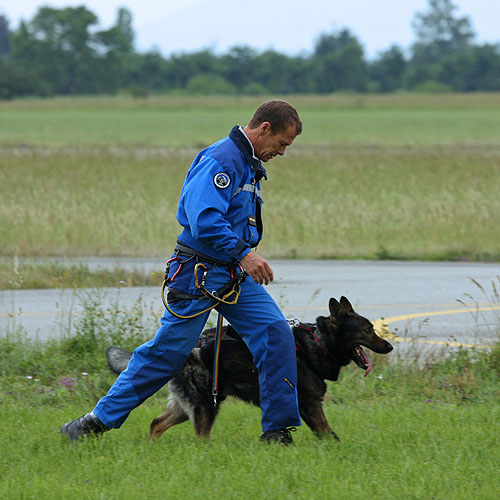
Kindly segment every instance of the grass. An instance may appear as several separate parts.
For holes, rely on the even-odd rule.
[[[327,415],[343,438],[340,444],[330,441],[318,442],[308,429],[300,429],[295,436],[295,446],[286,449],[259,443],[258,412],[239,403],[228,403],[221,413],[210,442],[196,440],[188,423],[171,430],[157,442],[151,443],[146,439],[149,422],[162,410],[159,400],[154,407],[143,407],[131,416],[122,430],[105,435],[100,439],[72,446],[58,436],[58,425],[82,411],[79,405],[43,409],[23,408],[23,417],[20,423],[18,409],[9,405],[2,406],[3,433],[9,428],[9,434],[2,436],[15,444],[2,454],[1,465],[3,478],[0,488],[1,498],[121,499],[235,499],[244,498],[267,499],[363,499],[368,497],[375,499],[494,499],[500,486],[497,471],[499,437],[492,431],[500,416],[498,405],[469,406],[422,404],[400,405],[396,401],[335,406],[328,404]]]
[[[17,100],[0,104],[0,122],[9,125],[0,128],[0,144],[21,146],[40,145],[44,147],[109,146],[147,146],[173,148],[199,148],[224,136],[235,123],[245,124],[255,109],[265,98],[167,98],[136,100],[125,98],[61,98],[38,100]],[[284,96],[298,107],[304,123],[304,131],[299,144],[310,146],[373,144],[382,145],[477,144],[499,144],[500,124],[498,113],[500,106],[499,94],[460,94],[444,96],[399,95],[393,96]]]
[[[365,380],[357,368],[348,366],[337,383],[330,383],[325,403],[327,418],[341,438],[340,444],[328,439],[319,442],[307,427],[301,427],[294,435],[295,446],[288,448],[264,445],[258,441],[260,430],[258,409],[230,400],[223,407],[209,442],[197,439],[189,422],[174,428],[154,443],[147,438],[150,421],[161,413],[166,394],[165,389],[134,411],[121,430],[108,433],[98,440],[88,440],[75,446],[58,436],[58,428],[64,422],[88,411],[105,391],[112,379],[101,364],[96,373],[76,372],[61,377],[61,372],[50,381],[46,374],[28,379],[20,374],[0,377],[0,440],[9,444],[0,457],[0,494],[2,498],[163,499],[235,499],[240,498],[279,499],[362,499],[368,497],[375,499],[494,499],[500,485],[497,469],[500,439],[494,430],[500,417],[498,402],[500,391],[498,365],[491,364],[493,357],[462,350],[456,357],[431,363],[423,367],[411,363],[389,362],[377,358],[374,372]]]
[[[88,265],[81,264],[75,265],[64,265],[58,262],[46,263],[30,263],[13,259],[7,259],[0,262],[0,290],[5,289],[19,290],[24,289],[51,289],[58,288],[62,289],[71,288],[75,289],[84,288],[118,287],[129,286],[159,286],[163,281],[165,273],[159,272],[146,273],[140,270],[127,271],[117,266],[111,270],[91,270]]]
[[[500,485],[497,469],[500,439],[494,430],[500,417],[500,341],[490,350],[445,350],[423,359],[417,348],[403,359],[395,355],[373,355],[374,370],[366,379],[355,365],[344,369],[338,382],[329,383],[324,405],[327,418],[342,440],[338,443],[327,439],[319,442],[305,425],[294,434],[295,446],[288,448],[260,444],[260,410],[232,400],[224,404],[209,441],[196,439],[190,423],[175,427],[153,443],[147,438],[150,421],[162,412],[168,390],[164,388],[133,412],[121,430],[105,434],[103,438],[70,445],[58,432],[61,424],[90,410],[115,379],[107,369],[104,352],[110,343],[131,349],[149,338],[158,321],[140,300],[127,311],[117,303],[104,307],[97,293],[88,293],[82,302],[82,312],[75,320],[75,333],[42,343],[27,337],[23,332],[12,332],[0,339],[0,442],[4,443],[0,460],[0,497],[12,499],[36,498],[85,499],[179,499],[294,498],[387,499],[494,499]]]
[[[135,410],[121,430],[72,446],[58,436],[59,425],[90,410],[114,380],[106,368],[104,350],[110,343],[131,349],[151,336],[158,321],[140,301],[126,312],[116,304],[103,308],[97,292],[88,294],[72,334],[40,344],[19,330],[0,337],[0,498],[123,499],[240,499],[393,499],[486,500],[497,498],[500,482],[498,474],[500,370],[500,342],[488,351],[458,349],[426,360],[417,352],[404,359],[376,356],[374,371],[366,380],[355,366],[346,368],[337,383],[329,383],[324,410],[342,442],[318,441],[306,426],[294,433],[295,446],[286,449],[259,443],[259,410],[233,400],[224,405],[210,441],[195,440],[191,424],[178,425],[153,444],[147,438],[149,422],[163,410],[166,388]],[[499,260],[500,180],[500,94],[426,96],[402,95],[385,96],[314,96],[289,98],[299,108],[305,131],[285,157],[270,164],[270,182],[265,184],[265,239],[259,250],[267,257],[452,259]],[[0,255],[7,258],[0,267],[0,288],[116,286],[116,279],[136,286],[158,278],[132,273],[123,279],[121,271],[93,273],[86,266],[30,265],[14,256],[168,256],[179,231],[174,212],[187,167],[199,148],[224,135],[234,123],[244,123],[259,102],[255,99],[154,98],[143,100],[117,98],[31,99],[0,102]]]
[[[305,129],[285,157],[268,164],[270,180],[264,184],[265,238],[259,249],[269,258],[343,258],[364,259],[383,258],[443,260],[500,260],[500,249],[496,235],[500,219],[500,177],[497,172],[500,159],[500,93],[438,96],[399,95],[389,96],[299,96],[291,98],[301,112]],[[0,119],[9,124],[0,131],[0,256],[127,256],[164,257],[170,253],[180,229],[175,218],[178,197],[189,163],[200,148],[225,134],[234,123],[244,123],[259,101],[254,99],[154,98],[150,99],[100,98],[22,100],[0,103]]]
[[[375,258],[500,260],[500,249],[496,235],[500,219],[499,177],[500,147],[445,147],[399,148],[358,146],[291,149],[288,155],[269,166],[270,181],[264,184],[264,209],[265,237],[259,249],[268,257],[371,259]],[[44,153],[35,150],[20,154],[5,149],[1,160],[0,181],[2,200],[0,207],[0,254],[6,256],[75,256],[79,255],[165,257],[172,249],[180,230],[175,215],[180,188],[193,152],[175,151],[171,153],[148,151],[142,156],[135,150],[116,152],[107,149],[96,152],[78,151]]]

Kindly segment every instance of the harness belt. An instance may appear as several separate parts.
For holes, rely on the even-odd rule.
[[[229,304],[236,304],[241,290],[241,284],[248,275],[239,262],[231,263],[214,259],[178,242],[175,251],[175,256],[168,261],[166,266],[165,277],[162,286],[162,300],[167,310],[175,316],[181,319],[187,319],[195,317],[204,313],[214,308],[220,303]],[[185,263],[194,258],[197,264],[194,267],[194,276],[196,289],[200,291],[201,295],[193,295],[180,292],[169,286],[173,282]],[[189,316],[184,316],[174,312],[169,306],[168,299],[172,302],[185,299],[190,300],[199,300],[204,298],[209,298],[213,300],[213,304],[200,312]],[[220,265],[228,267],[231,272],[231,279],[219,289],[214,291],[210,291],[205,288],[207,276],[210,269],[216,265]],[[172,277],[169,276],[170,264],[174,261],[179,261],[179,267]],[[165,298],[165,287],[170,287]],[[236,268],[239,268],[239,273],[235,274]],[[201,270],[203,273],[201,279],[199,275]],[[181,256],[187,259],[181,260]]]
[[[220,265],[229,267],[233,267],[233,263],[216,259],[208,256],[194,249],[183,244],[177,240],[175,250],[174,250],[176,254],[181,256],[188,257],[196,257],[205,262],[212,265]]]

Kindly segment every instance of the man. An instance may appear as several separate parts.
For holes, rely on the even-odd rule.
[[[92,412],[61,426],[61,433],[75,440],[89,434],[99,434],[112,428],[119,428],[132,410],[166,384],[182,367],[195,344],[208,318],[212,305],[238,331],[252,353],[259,375],[263,441],[291,444],[290,428],[301,424],[296,393],[296,359],[294,339],[288,324],[275,302],[262,285],[273,281],[273,272],[267,260],[251,250],[262,238],[261,199],[260,179],[267,178],[262,163],[284,153],[302,131],[302,124],[297,112],[288,102],[273,100],[261,104],[245,128],[234,126],[229,136],[201,151],[193,161],[184,183],[177,212],[177,219],[184,229],[178,239],[178,244],[170,263],[166,309],[155,337],[135,350],[126,370],[122,372],[108,392],[98,403]],[[221,291],[239,273],[240,263],[251,278],[239,283],[240,293],[236,300],[217,300],[203,293],[209,291]],[[221,293],[217,297],[228,296]]]

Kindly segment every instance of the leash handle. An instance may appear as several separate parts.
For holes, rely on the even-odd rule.
[[[220,352],[222,340],[223,320],[224,319],[221,313],[218,313],[216,332],[215,338],[214,349],[213,372],[212,393],[215,407],[217,404],[217,400],[219,383],[219,366]]]

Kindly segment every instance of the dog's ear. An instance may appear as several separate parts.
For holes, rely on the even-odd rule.
[[[343,308],[345,310],[348,312],[354,313],[354,311],[353,307],[349,301],[345,296],[342,296],[340,300],[340,304]]]
[[[345,310],[342,306],[336,299],[332,297],[329,302],[329,306],[330,314],[332,320],[335,321],[335,319],[340,317],[345,314]]]

